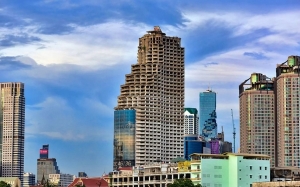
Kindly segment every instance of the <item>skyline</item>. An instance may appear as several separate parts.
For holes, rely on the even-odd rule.
[[[198,94],[209,87],[217,93],[217,113],[218,133],[223,125],[225,132],[225,140],[232,142],[232,129],[231,110],[232,108],[237,132],[239,131],[238,86],[254,72],[262,73],[271,77],[275,76],[274,68],[292,55],[299,55],[300,45],[300,32],[297,28],[297,21],[300,16],[298,1],[252,1],[235,3],[236,1],[219,1],[215,3],[203,1],[189,1],[184,3],[179,1],[136,1],[100,2],[92,0],[80,1],[65,1],[49,0],[30,2],[25,2],[2,0],[0,4],[0,60],[1,82],[23,82],[25,86],[26,109],[25,126],[25,172],[36,173],[36,166],[40,147],[44,144],[50,144],[49,158],[56,158],[60,169],[64,173],[76,174],[80,171],[84,171],[90,176],[99,176],[112,170],[113,140],[113,109],[116,105],[120,87],[124,82],[125,74],[130,73],[130,65],[137,63],[138,38],[157,25],[168,35],[182,37],[182,45],[185,49],[185,107],[198,108]],[[237,133],[236,150],[239,146],[239,133]]]

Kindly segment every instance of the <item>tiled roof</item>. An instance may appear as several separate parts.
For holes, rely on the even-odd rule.
[[[85,185],[85,187],[108,187],[108,183],[102,178],[98,177],[99,178],[77,178],[67,187],[75,187],[77,185],[81,185],[81,186]]]

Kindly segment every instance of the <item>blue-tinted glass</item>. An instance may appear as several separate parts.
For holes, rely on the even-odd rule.
[[[207,91],[209,92],[204,92],[200,93],[199,98],[200,102],[199,103],[199,118],[200,116],[199,122],[200,130],[199,134],[203,136],[206,140],[217,137],[217,126],[216,117],[217,119],[216,112],[216,93],[211,91]]]
[[[116,169],[120,167],[133,166],[135,165],[135,114],[135,110],[117,110],[115,111],[114,112],[114,169]]]

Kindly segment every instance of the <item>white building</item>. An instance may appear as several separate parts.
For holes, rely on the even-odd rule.
[[[14,82],[10,82],[8,83],[0,83],[0,99],[1,103],[0,108],[1,138],[2,145],[0,143],[1,154],[0,167],[1,177],[18,177],[22,184],[23,179],[24,165],[24,136],[25,114],[25,106],[24,87],[24,83]]]
[[[71,184],[75,178],[75,175],[67,174],[49,174],[49,182],[52,184],[57,185],[63,187],[65,187]]]
[[[198,112],[196,108],[185,108],[184,111],[184,134],[199,134],[199,119]]]
[[[23,176],[23,187],[27,187],[35,185],[35,174],[27,172],[28,173],[24,173]]]

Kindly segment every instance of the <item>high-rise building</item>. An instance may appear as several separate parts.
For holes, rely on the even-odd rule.
[[[184,134],[194,134],[198,135],[199,131],[199,121],[198,112],[196,108],[185,108],[184,111]]]
[[[8,83],[0,83],[0,89],[1,87],[0,95],[0,99],[1,103],[0,108],[0,164],[0,176],[5,177],[18,177],[23,182],[24,162],[24,139],[25,117],[25,105],[24,88],[24,84],[19,82],[10,82]]]
[[[216,138],[217,136],[217,126],[216,117],[217,119],[216,110],[216,92],[213,92],[212,90],[208,90],[204,92],[201,92],[199,95],[199,101],[200,99],[199,106],[199,112],[200,120],[199,118],[200,124],[200,135],[204,137],[207,141],[208,140],[212,138]]]
[[[125,166],[141,165],[150,162],[168,162],[177,157],[183,157],[183,126],[184,122],[183,118],[184,108],[184,49],[181,45],[181,38],[166,36],[157,25],[154,29],[143,36],[139,40],[137,64],[131,65],[131,73],[126,75],[125,84],[121,85],[121,93],[118,98],[118,103],[115,108],[114,143],[114,169]],[[135,119],[130,118],[135,115]]]
[[[35,174],[31,173],[27,173],[29,172],[23,174],[23,187],[27,187],[34,186],[35,184]]]
[[[249,78],[239,85],[240,118],[240,153],[259,154],[265,154],[270,156],[271,166],[274,167],[275,165],[275,140],[275,104],[274,85],[274,81],[264,75],[260,73],[253,73],[250,78]]]
[[[204,149],[206,148],[210,149],[211,148],[206,147],[207,143],[206,141],[200,140],[197,134],[189,134],[184,136],[184,159],[189,160],[190,160],[190,158],[189,156],[194,153],[204,153]],[[212,151],[209,151],[209,155],[211,152]]]
[[[277,136],[278,166],[293,166],[300,167],[300,138],[299,134],[300,130],[299,116],[300,112],[299,104],[300,94],[300,56],[289,56],[287,61],[283,64],[277,65],[276,72],[276,101],[277,129]]]
[[[299,115],[300,111],[299,106],[300,68],[300,56],[289,56],[287,61],[277,65],[275,78],[271,79],[259,73],[253,73],[250,78],[246,80],[239,87],[240,97],[240,150],[243,153],[259,153],[266,154],[271,156],[271,166],[277,166],[281,167],[288,166],[293,166],[300,167],[300,158],[299,149],[300,143],[299,130],[300,132]]]
[[[43,145],[43,147],[44,148],[40,149],[40,158],[43,158],[48,159],[49,153],[49,145]]]
[[[42,184],[48,180],[49,178],[49,174],[60,174],[60,171],[55,158],[48,158],[49,145],[43,145],[43,147],[44,148],[40,149],[40,157],[41,158],[37,159],[37,185]]]

